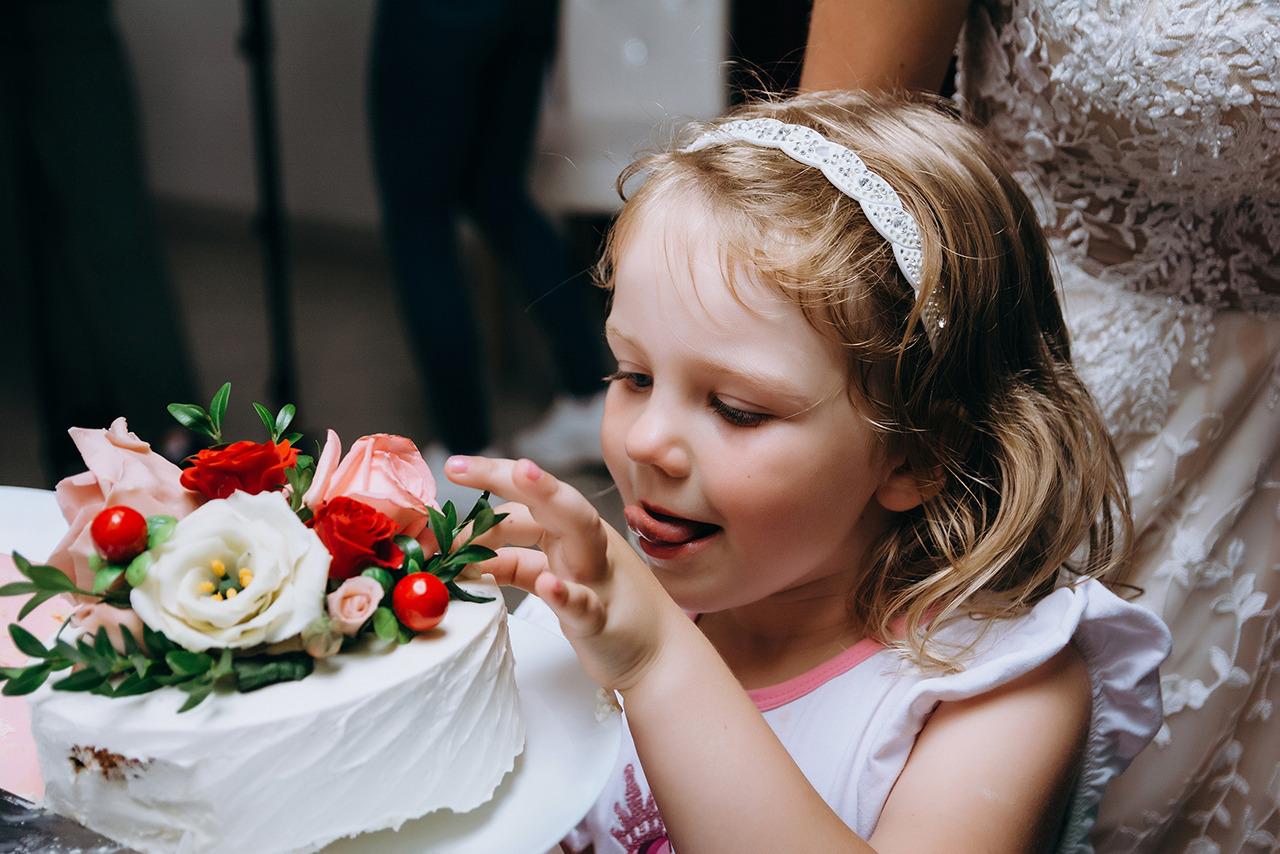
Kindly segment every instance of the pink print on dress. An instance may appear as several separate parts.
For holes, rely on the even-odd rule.
[[[615,803],[614,810],[617,820],[616,826],[610,829],[610,833],[622,846],[628,854],[672,854],[672,850],[663,824],[652,795],[644,796],[636,780],[635,766],[629,763],[624,769],[626,807],[621,803]]]

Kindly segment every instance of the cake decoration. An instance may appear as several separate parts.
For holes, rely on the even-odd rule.
[[[54,690],[125,698],[173,686],[187,695],[179,711],[191,710],[216,691],[250,692],[277,682],[305,679],[319,660],[348,651],[366,634],[400,645],[436,628],[451,601],[491,601],[458,585],[459,574],[495,554],[471,541],[505,517],[490,508],[487,492],[461,520],[451,501],[438,507],[434,477],[411,440],[378,433],[358,439],[344,457],[339,437],[331,429],[317,458],[298,451],[301,434],[288,432],[296,411],[288,404],[275,414],[255,403],[269,439],[226,443],[221,431],[231,389],[227,382],[207,407],[172,403],[168,409],[180,423],[212,442],[178,467],[154,452],[118,418],[108,430],[71,430],[90,470],[60,482],[56,493],[71,528],[44,566],[14,553],[14,563],[26,580],[0,586],[0,596],[30,596],[19,613],[19,620],[52,596],[67,595],[79,603],[69,622],[48,645],[15,622],[8,629],[16,647],[33,661],[24,667],[0,668],[4,695],[31,694],[48,680]]]

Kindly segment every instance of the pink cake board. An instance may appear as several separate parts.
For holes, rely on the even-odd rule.
[[[29,713],[25,697],[0,696],[0,788],[33,801],[39,801],[43,795],[43,783],[40,777],[30,730]],[[20,624],[38,638],[45,639],[51,637],[70,614],[72,603],[60,596],[44,603],[22,620]],[[27,657],[16,649],[7,629],[9,624],[17,621],[17,614],[28,597],[24,596],[0,597],[0,666],[22,666],[29,662]],[[25,580],[17,570],[9,554],[0,553],[0,585]]]

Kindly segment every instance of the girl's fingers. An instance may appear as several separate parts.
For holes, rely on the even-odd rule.
[[[560,533],[577,526],[590,523],[597,515],[595,509],[577,490],[545,472],[529,460],[511,460],[480,457],[454,456],[447,461],[445,470],[450,479],[459,484],[479,489],[487,489],[492,493],[529,506],[540,523],[549,530]]]
[[[516,587],[527,592],[533,592],[537,577],[547,571],[546,555],[541,552],[525,548],[505,547],[495,549],[495,556],[479,564],[473,565],[482,573],[492,575],[499,585]]]
[[[605,621],[605,606],[596,592],[588,586],[565,580],[550,572],[545,572],[537,578],[532,592],[547,603],[559,620],[567,636],[572,639],[576,636],[593,636],[601,630]]]
[[[499,585],[512,586],[538,596],[546,601],[568,631],[588,635],[598,631],[603,622],[604,608],[598,596],[587,586],[564,581],[549,570],[545,553],[524,548],[506,547],[496,549],[496,556],[482,564],[482,571],[493,576]]]
[[[446,465],[446,473],[456,483],[490,491],[522,503],[524,508],[504,504],[501,509],[512,514],[478,541],[482,544],[537,546],[554,557],[552,564],[558,574],[578,581],[592,581],[601,577],[606,569],[602,560],[606,549],[605,527],[597,511],[580,492],[526,460],[515,461],[480,457],[451,457]]]
[[[544,533],[544,529],[534,518],[526,505],[509,502],[492,507],[496,514],[505,514],[506,518],[490,529],[472,540],[475,544],[497,549],[506,546],[534,546],[540,541]]]

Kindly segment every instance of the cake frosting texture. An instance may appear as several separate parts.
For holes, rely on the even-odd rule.
[[[186,696],[172,688],[136,697],[112,698],[42,689],[31,697],[32,721],[49,808],[142,852],[310,852],[340,838],[388,828],[441,809],[465,812],[487,802],[523,747],[524,731],[503,602],[496,585],[487,579],[462,586],[495,599],[483,604],[453,601],[440,627],[398,647],[367,637],[354,650],[317,663],[314,674],[301,681],[275,684],[249,694],[219,693],[187,712],[177,713]]]

